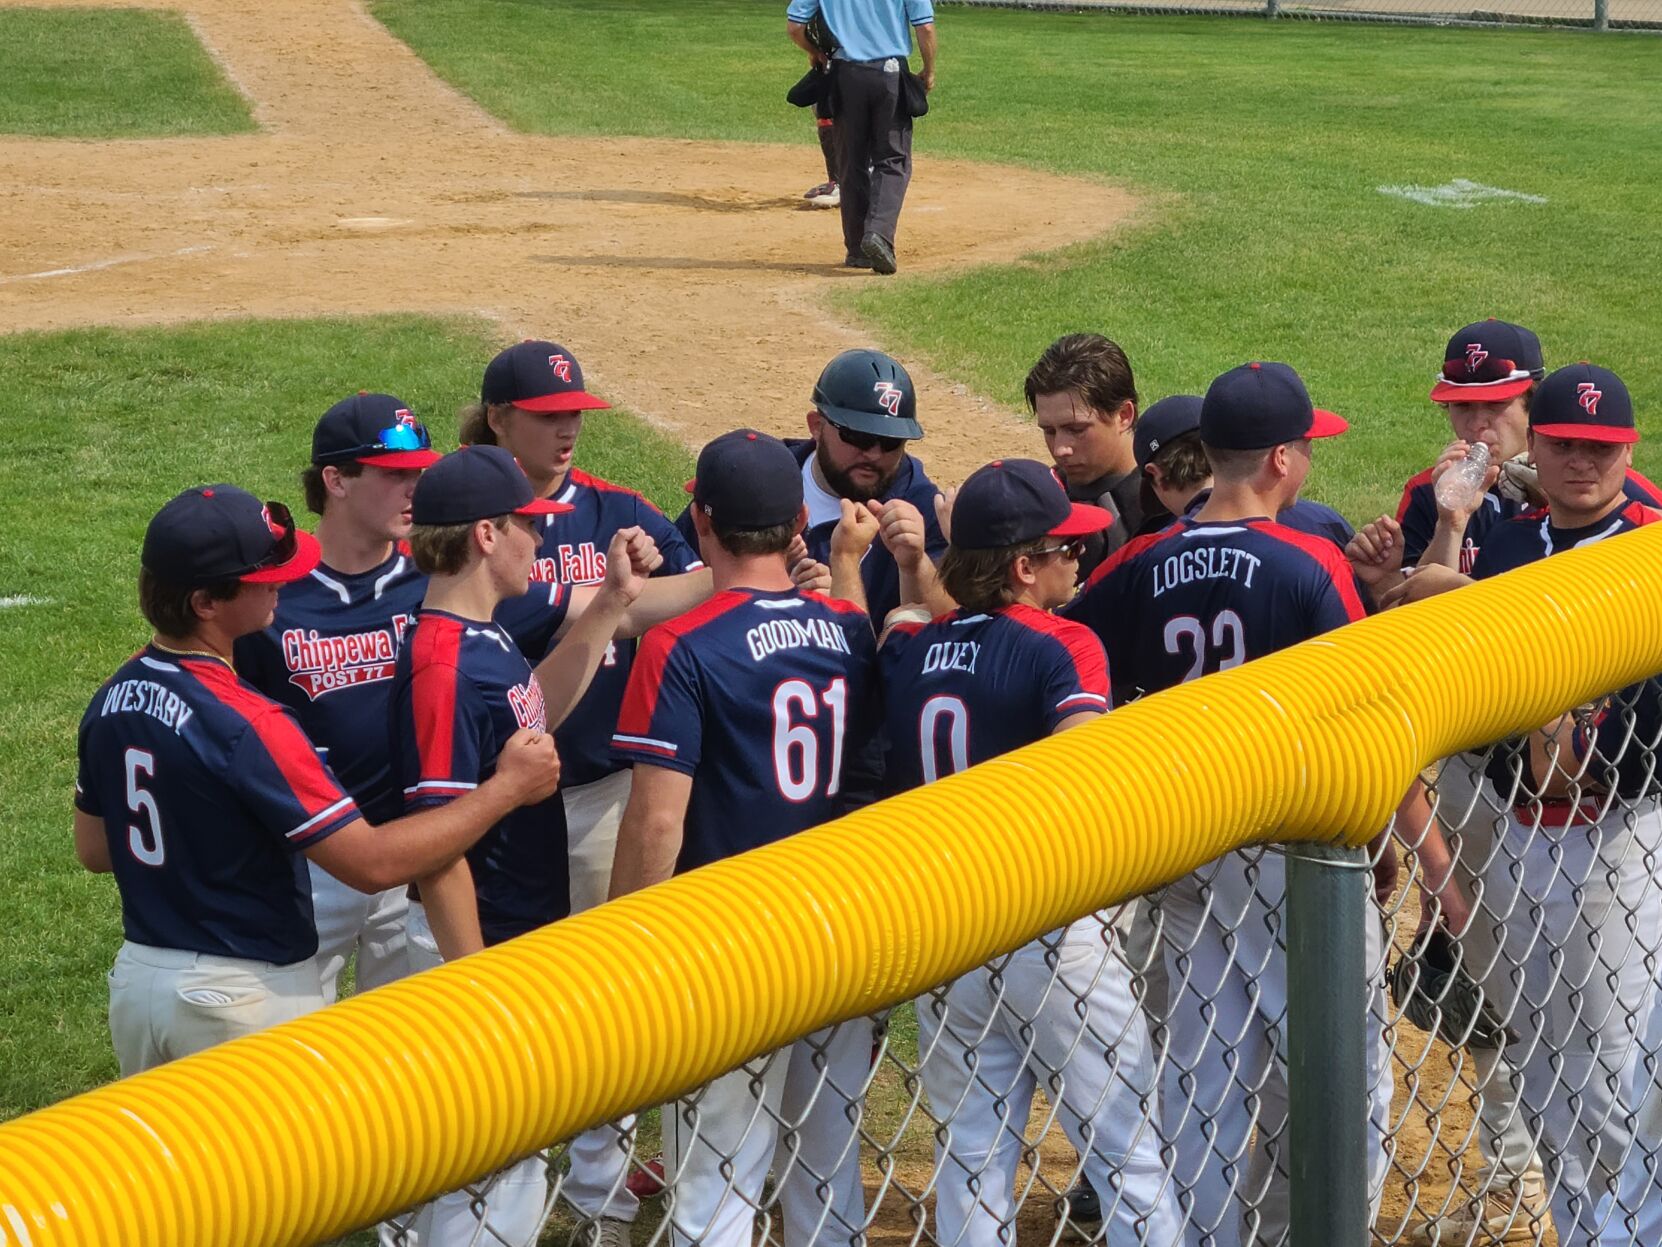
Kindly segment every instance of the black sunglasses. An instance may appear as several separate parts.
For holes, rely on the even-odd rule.
[[[839,425],[833,424],[841,440],[847,445],[856,450],[867,451],[876,448],[885,453],[891,453],[901,448],[907,439],[895,437],[884,437],[851,430]]]

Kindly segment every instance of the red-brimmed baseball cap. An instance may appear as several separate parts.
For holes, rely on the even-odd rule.
[[[1543,380],[1530,406],[1529,425],[1532,432],[1549,437],[1608,443],[1636,443],[1639,439],[1631,399],[1626,386],[1613,371],[1584,361],[1556,370]]]
[[[1527,328],[1491,318],[1462,328],[1451,337],[1446,348],[1443,367],[1429,396],[1436,403],[1505,401],[1522,394],[1546,375],[1539,338]]]
[[[582,370],[572,353],[559,344],[542,340],[526,340],[499,353],[486,367],[481,389],[481,400],[487,404],[509,404],[534,412],[573,412],[611,408],[610,404],[585,390]]]
[[[318,466],[353,462],[389,469],[418,469],[428,467],[440,460],[425,426],[415,418],[406,404],[392,395],[362,391],[335,404],[321,417],[314,429],[312,462]]]
[[[321,554],[317,539],[298,529],[288,507],[274,501],[264,502],[234,485],[218,484],[185,490],[162,507],[148,524],[141,552],[141,565],[159,580],[190,587],[231,582],[282,584],[302,578],[318,565]]]
[[[1092,505],[1072,502],[1050,468],[1031,459],[995,460],[974,472],[960,487],[952,509],[952,544],[962,549],[1000,549],[1045,537],[1068,538],[1085,536],[1109,528],[1115,519],[1108,510]]]
[[[507,514],[534,516],[564,514],[574,509],[571,505],[535,496],[534,488],[510,452],[495,445],[472,445],[450,453],[425,472],[417,484],[412,499],[412,522],[426,526],[462,524]]]
[[[1349,428],[1348,422],[1334,412],[1314,407],[1300,375],[1286,363],[1248,362],[1220,375],[1211,383],[1202,401],[1199,424],[1202,443],[1222,449],[1248,450],[1265,449],[1293,441],[1337,436]]]

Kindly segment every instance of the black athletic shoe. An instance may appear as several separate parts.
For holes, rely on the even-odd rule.
[[[849,268],[869,270],[873,268],[873,262],[861,253],[845,256],[844,266]]]
[[[896,258],[892,244],[875,233],[867,233],[862,240],[862,253],[871,263],[872,268],[878,273],[887,275],[897,272]]]
[[[1102,1221],[1102,1215],[1099,1196],[1087,1180],[1081,1179],[1079,1183],[1064,1195],[1071,1229],[1081,1237],[1089,1238]]]

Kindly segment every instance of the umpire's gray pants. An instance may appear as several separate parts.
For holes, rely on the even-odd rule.
[[[912,119],[900,114],[900,87],[905,57],[872,62],[838,61],[836,66],[838,101],[836,120],[840,160],[841,216],[847,255],[859,255],[864,234],[875,233],[892,243],[911,174]]]

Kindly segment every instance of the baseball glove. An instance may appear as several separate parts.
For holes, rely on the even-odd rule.
[[[1482,991],[1461,966],[1461,952],[1455,940],[1439,925],[1420,935],[1386,972],[1386,980],[1393,1002],[1411,1024],[1455,1047],[1497,1049],[1517,1038],[1500,1019]]]

